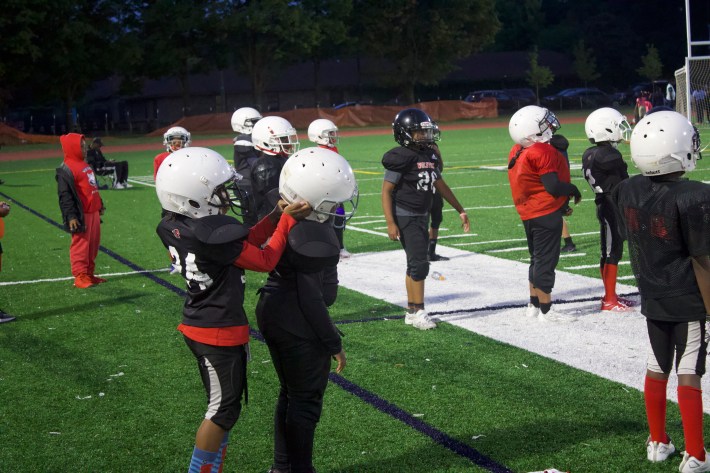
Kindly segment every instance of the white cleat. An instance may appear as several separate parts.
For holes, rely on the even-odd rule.
[[[710,472],[710,460],[706,451],[706,457],[705,461],[701,461],[685,452],[683,452],[683,459],[679,467],[679,473],[693,473]]]
[[[405,324],[414,326],[416,328],[422,330],[427,330],[431,329],[436,328],[436,324],[426,311],[422,309],[413,314],[407,314],[405,317]]]
[[[537,317],[540,311],[539,307],[535,307],[532,303],[528,303],[527,308],[526,306],[525,316],[528,317]]]
[[[649,461],[654,462],[660,462],[664,461],[675,452],[675,448],[670,439],[666,445],[666,443],[651,441],[650,435],[646,443],[647,447],[647,457]]]

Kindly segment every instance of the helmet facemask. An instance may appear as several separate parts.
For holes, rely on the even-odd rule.
[[[560,129],[561,129],[561,125],[554,113],[547,109],[545,114],[538,124],[540,131],[536,136],[542,138],[538,141],[545,142],[549,142],[550,138]]]
[[[238,183],[242,179],[241,175],[235,172],[233,178],[214,188],[213,192],[208,201],[209,206],[218,208],[221,215],[227,214],[230,209],[233,214],[241,217],[245,216],[248,210],[242,207],[242,201],[246,202],[246,193],[240,188]]]
[[[277,154],[288,157],[298,152],[300,145],[297,135],[294,132],[293,134],[270,137],[269,144],[272,150]]]

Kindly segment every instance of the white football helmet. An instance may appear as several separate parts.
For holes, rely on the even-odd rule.
[[[640,120],[633,130],[630,144],[632,160],[638,169],[646,176],[657,176],[682,171],[690,171],[694,169],[697,159],[701,159],[700,138],[698,131],[682,114],[672,111],[663,111],[649,114]]]
[[[254,124],[264,117],[255,109],[250,107],[243,107],[236,110],[231,117],[231,125],[234,131],[243,134],[251,134]]]
[[[190,146],[191,142],[191,135],[185,128],[178,126],[169,128],[166,132],[165,131],[163,144],[166,146],[166,150],[171,153],[180,149]]]
[[[286,202],[291,203],[302,201],[308,202],[313,210],[307,219],[322,223],[335,216],[339,203],[344,205],[345,214],[339,216],[349,219],[356,211],[359,198],[358,188],[353,171],[346,159],[336,152],[325,148],[313,147],[298,151],[285,162],[280,174],[279,193]]]
[[[163,209],[192,218],[199,218],[211,215],[224,214],[231,208],[237,214],[239,192],[235,184],[241,177],[218,152],[206,148],[196,147],[180,149],[170,154],[160,166],[156,178],[156,192],[161,203]]]
[[[554,113],[545,108],[533,105],[529,105],[518,110],[511,118],[509,124],[509,133],[512,140],[516,143],[526,148],[537,142],[548,142],[554,133],[561,128],[560,124]]]
[[[270,155],[280,155],[286,157],[290,156],[299,150],[300,146],[295,128],[286,119],[276,116],[267,116],[258,121],[254,126],[252,132],[252,142],[256,149]]]
[[[330,120],[326,119],[316,119],[309,125],[308,132],[308,137],[310,141],[320,145],[332,147],[337,146],[339,139],[337,126]]]
[[[613,108],[605,107],[593,111],[587,118],[585,122],[585,129],[586,135],[591,143],[610,142],[614,147],[621,141],[628,141],[631,132],[631,128],[625,116]]]

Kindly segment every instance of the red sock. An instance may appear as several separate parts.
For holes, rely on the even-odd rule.
[[[609,302],[616,302],[618,298],[616,294],[616,286],[618,270],[618,266],[614,264],[605,264],[603,271],[603,282],[605,293],[604,297],[604,301]]]
[[[689,386],[678,386],[678,400],[684,432],[686,448],[687,453],[701,461],[705,461],[705,455],[703,435],[703,413],[702,390]]]
[[[645,376],[644,394],[647,418],[652,441],[668,443],[668,438],[665,431],[666,421],[666,396],[667,380],[658,380]]]

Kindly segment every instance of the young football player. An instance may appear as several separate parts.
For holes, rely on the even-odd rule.
[[[95,275],[95,260],[97,256],[101,238],[100,219],[104,212],[104,207],[93,171],[85,160],[88,148],[84,136],[76,133],[69,133],[60,137],[64,158],[63,165],[56,169],[56,176],[60,209],[65,227],[72,235],[70,249],[71,272],[74,277],[74,286],[84,289],[107,281]]]
[[[191,134],[183,127],[176,126],[169,129],[164,134],[163,144],[166,148],[166,151],[159,154],[154,158],[154,180],[157,176],[158,170],[163,161],[172,153],[180,149],[191,146]]]
[[[346,356],[342,346],[340,334],[329,317],[328,308],[336,299],[338,283],[336,266],[339,260],[339,245],[332,223],[338,207],[347,202],[349,211],[346,216],[351,216],[356,208],[357,187],[352,169],[344,158],[333,151],[317,148],[307,148],[296,153],[285,163],[280,178],[280,194],[286,202],[306,201],[314,208],[311,215],[294,226],[288,238],[288,245],[275,270],[270,273],[265,286],[261,289],[256,311],[259,328],[267,343],[280,383],[280,389],[274,417],[274,458],[271,473],[313,473],[313,446],[316,427],[321,415],[324,393],[327,386],[332,356],[337,362],[336,372],[340,373],[346,365]]]
[[[424,298],[425,280],[429,271],[428,249],[429,241],[428,231],[431,205],[434,193],[438,192],[459,214],[464,232],[468,232],[470,228],[469,219],[464,209],[437,170],[438,157],[433,147],[438,136],[438,128],[423,110],[409,108],[398,113],[392,125],[395,141],[400,145],[385,153],[382,159],[385,173],[381,194],[381,199],[389,238],[394,241],[399,240],[407,255],[407,264],[405,282],[408,304],[405,323],[419,329],[424,330],[435,328],[436,324],[425,310]]]
[[[705,320],[710,311],[710,185],[682,178],[684,173],[693,170],[700,156],[700,138],[696,128],[681,114],[671,111],[662,111],[644,116],[632,131],[630,144],[632,160],[642,174],[621,181],[612,192],[612,200],[617,206],[627,237],[631,263],[641,297],[641,313],[646,317],[649,341],[649,351],[644,389],[645,406],[650,433],[647,443],[647,459],[652,462],[664,461],[675,452],[675,447],[666,432],[666,389],[670,373],[675,368],[678,378],[678,401],[685,440],[685,450],[679,469],[680,473],[710,472],[710,460],[704,447],[701,378],[705,372],[707,348]]]
[[[253,165],[251,172],[252,195],[258,219],[260,219],[270,211],[278,197],[278,189],[280,172],[287,159],[298,150],[300,145],[295,128],[286,119],[275,116],[269,116],[261,119],[254,126],[252,133],[252,140],[255,149],[261,153],[260,157]]]
[[[261,155],[254,147],[252,140],[252,135],[253,127],[259,120],[263,118],[259,112],[255,109],[250,107],[243,107],[236,110],[233,114],[231,120],[232,129],[239,134],[234,140],[234,164],[236,171],[243,177],[239,183],[239,187],[244,198],[241,202],[241,206],[243,210],[243,222],[248,225],[254,225],[257,221],[257,214],[252,202],[251,172],[253,166]]]
[[[627,165],[617,147],[619,143],[628,139],[631,128],[624,115],[612,108],[605,107],[596,110],[587,117],[585,124],[585,131],[588,139],[594,145],[585,151],[582,158],[582,164],[584,176],[595,195],[596,213],[600,226],[600,238],[601,250],[600,267],[604,288],[604,296],[601,302],[601,310],[605,312],[625,312],[633,310],[629,302],[619,298],[616,293],[618,265],[623,253],[623,232],[617,220],[617,213],[614,204],[611,200],[611,192],[618,183],[628,178]]]
[[[559,260],[563,215],[570,215],[569,200],[573,195],[575,204],[581,200],[581,194],[575,185],[571,184],[569,167],[563,155],[548,142],[560,127],[559,122],[554,114],[545,108],[532,105],[521,108],[513,115],[509,123],[509,133],[515,144],[510,151],[508,165],[508,176],[514,204],[523,223],[531,259],[528,274],[530,300],[525,313],[542,321],[559,322],[571,322],[576,318],[552,310],[552,291],[555,280],[555,269]]]
[[[310,207],[304,202],[279,203],[268,216],[250,228],[225,213],[237,205],[230,195],[237,192],[235,171],[219,153],[205,148],[191,148],[176,151],[168,157],[157,173],[156,190],[165,214],[155,231],[173,258],[173,263],[187,283],[187,293],[183,311],[183,319],[178,328],[198,362],[200,373],[208,398],[206,416],[198,428],[189,473],[221,472],[230,431],[240,415],[242,395],[246,389],[246,366],[249,336],[248,320],[243,307],[245,282],[245,269],[267,272],[275,267],[285,248],[287,235],[296,222],[310,214]],[[270,238],[268,245],[260,248]]]
[[[325,119],[316,119],[308,126],[308,134],[309,140],[316,144],[321,148],[328,149],[333,151],[339,153],[337,146],[339,142],[338,128],[331,120]],[[340,246],[340,258],[349,258],[351,255],[344,246],[344,232],[346,225],[346,220],[344,217],[344,208],[340,205],[337,210],[338,215],[333,219],[333,223]]]
[[[570,166],[568,153],[569,141],[563,135],[555,134],[550,138],[550,144],[558,150],[563,155],[568,166],[568,169]],[[576,251],[576,246],[573,241],[566,218],[563,218],[562,234],[561,235],[564,244],[561,249],[561,252],[572,252]],[[571,215],[572,211],[568,204],[563,213],[564,217]]]

